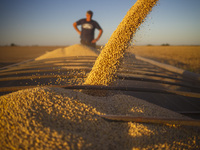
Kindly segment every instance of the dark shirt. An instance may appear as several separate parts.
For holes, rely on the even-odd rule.
[[[75,23],[77,23],[77,25],[81,25],[81,40],[83,40],[87,42],[91,42],[94,38],[94,34],[95,28],[99,29],[100,31],[101,27],[100,26],[96,21],[92,20],[88,22],[88,21],[85,20],[87,19],[81,19]]]

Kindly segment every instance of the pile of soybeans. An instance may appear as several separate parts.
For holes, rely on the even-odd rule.
[[[200,149],[199,139],[200,141],[200,128],[174,125],[167,124],[167,125],[130,122],[113,122],[105,120],[98,116],[103,114],[120,115],[154,117],[162,117],[184,119],[184,116],[133,97],[120,94],[106,97],[100,97],[90,96],[77,91],[67,90],[61,88],[57,88],[37,87],[39,88],[28,89],[19,91],[0,97],[0,105],[1,109],[0,122],[0,143],[1,149],[84,149],[107,150],[114,149],[118,150],[125,149],[143,148],[148,149]]]
[[[49,52],[47,52],[47,53],[36,58],[35,59],[36,61],[41,60],[49,59],[54,58],[69,57],[76,56],[76,57],[81,56],[98,56],[98,51],[96,49],[86,46],[80,44],[76,44],[68,47],[63,48],[59,48],[53,51]]]

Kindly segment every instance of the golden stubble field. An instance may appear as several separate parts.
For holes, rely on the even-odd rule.
[[[62,46],[1,46],[0,49],[0,67],[2,67],[16,63],[24,61],[35,58],[46,53],[46,52],[54,50],[61,47]]]
[[[169,64],[183,69],[197,73],[200,73],[200,46],[135,46],[130,48],[126,51],[130,51],[137,55],[155,60],[160,62],[163,63]],[[61,47],[57,46],[17,46],[13,47],[7,46],[4,46],[0,47],[0,67],[4,67],[4,66],[35,58],[46,53],[46,52],[54,50]]]
[[[129,48],[128,52],[129,51],[130,51],[137,55],[147,58],[149,58],[156,61],[167,64],[196,73],[200,73],[200,46],[136,46]]]

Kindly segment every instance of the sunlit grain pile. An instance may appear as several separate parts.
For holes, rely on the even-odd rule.
[[[75,44],[77,45],[73,45],[65,48],[59,48],[53,51],[49,52],[48,52],[45,54],[36,58],[35,60],[39,60],[53,58],[65,57],[74,56],[97,56],[97,50],[90,47],[85,46],[80,44]]]
[[[124,52],[127,48],[136,30],[139,26],[144,20],[145,18],[152,9],[152,8],[156,3],[159,0],[138,0],[131,8],[127,13],[123,20],[122,21],[114,32],[110,38],[108,42],[102,50],[93,67],[86,81],[85,80],[85,84],[94,85],[109,85],[114,80],[115,74],[120,63],[120,60],[123,56]]]
[[[133,149],[131,148],[162,149],[164,148],[169,149],[196,149],[200,148],[199,142],[200,138],[199,132],[199,128],[182,126],[168,125],[146,124],[130,122],[112,122],[105,120],[98,116],[101,114],[116,114],[136,116],[162,117],[175,118],[184,118],[183,116],[139,99],[133,97],[120,94],[114,96],[104,97],[94,97],[75,91],[67,90],[59,88],[39,88],[23,90],[0,97],[0,118],[0,143],[1,149],[93,149],[97,150],[116,149]]]

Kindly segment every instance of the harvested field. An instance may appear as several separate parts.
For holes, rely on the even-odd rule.
[[[135,46],[131,48],[128,49],[132,52],[137,55],[161,62],[161,63],[165,63],[176,67],[190,71],[195,73],[199,73],[200,75],[200,46]]]
[[[130,52],[143,57],[149,58],[153,60],[168,64],[180,68],[197,73],[200,73],[200,46],[134,46],[134,48],[129,48]],[[29,46],[27,47],[23,46],[19,46],[17,47],[0,47],[0,67],[5,67],[5,66],[35,58],[56,49],[62,48],[63,47],[51,46]],[[100,50],[100,46],[98,46],[99,48]]]
[[[0,49],[0,67],[2,67],[16,63],[24,61],[31,59],[33,59],[41,55],[45,54],[45,53],[62,47],[54,46],[11,46],[1,46]]]

